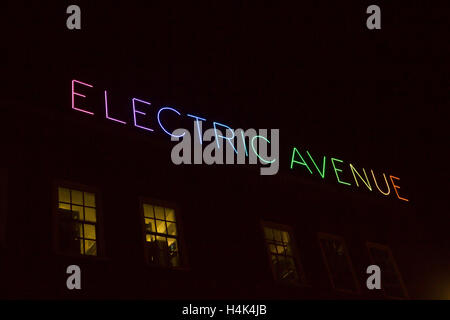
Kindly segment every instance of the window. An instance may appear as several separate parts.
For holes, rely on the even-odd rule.
[[[180,267],[182,263],[181,258],[179,231],[179,220],[176,214],[176,210],[167,206],[162,206],[143,202],[142,207],[144,219],[145,235],[146,259],[149,264],[164,267]]]
[[[389,247],[384,245],[379,244],[370,242],[367,242],[367,246],[372,264],[379,266],[381,271],[381,286],[387,296],[393,298],[408,298],[407,291],[402,279],[391,251]]]
[[[344,239],[341,237],[329,234],[319,233],[318,236],[323,257],[329,276],[330,281],[334,289],[338,290],[338,291],[359,293],[359,286],[345,243]]]
[[[73,189],[68,187],[58,186],[57,191],[57,197],[58,201],[56,217],[57,231],[56,229],[57,239],[57,252],[62,253],[79,255],[98,256],[98,242],[97,213],[96,193],[88,190],[81,190],[82,188]]]
[[[265,222],[262,223],[265,241],[268,254],[273,275],[275,280],[286,283],[300,283],[305,281],[300,262],[297,256],[294,244],[293,233],[289,227]]]

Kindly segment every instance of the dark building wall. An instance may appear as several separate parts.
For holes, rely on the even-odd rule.
[[[1,273],[4,298],[265,298],[272,299],[295,298],[375,298],[380,296],[365,290],[365,269],[371,264],[365,242],[369,241],[389,245],[412,298],[425,298],[422,282],[414,265],[420,258],[423,231],[414,206],[399,200],[391,194],[389,198],[339,187],[339,185],[294,175],[284,169],[276,176],[260,176],[256,167],[220,166],[175,166],[170,161],[170,139],[140,132],[135,128],[123,128],[113,123],[91,118],[69,108],[55,115],[38,109],[22,114],[12,107],[2,118],[10,120],[2,127],[3,135],[15,135],[4,147],[2,166],[8,173],[8,200],[5,248],[2,253]],[[59,180],[95,187],[99,190],[104,246],[104,257],[69,257],[55,254],[52,225],[55,202],[54,186]],[[181,227],[188,264],[185,270],[169,270],[148,266],[145,262],[142,224],[139,205],[139,196],[167,201],[180,207]],[[307,286],[289,286],[277,284],[273,280],[262,233],[261,220],[288,225],[293,228],[300,259],[306,274]],[[317,238],[318,231],[342,236],[345,240],[361,289],[361,294],[344,294],[332,289]],[[83,279],[81,292],[70,292],[65,285],[66,277],[65,269],[70,263],[81,266]]]

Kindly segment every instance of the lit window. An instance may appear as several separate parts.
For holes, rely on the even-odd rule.
[[[289,231],[287,226],[274,225],[267,223],[263,223],[263,226],[265,241],[274,277],[276,281],[291,283],[297,283],[304,282],[304,276],[298,259],[296,255],[296,252],[293,247],[294,242],[292,232]]]
[[[61,187],[58,187],[58,208],[57,212],[58,244],[58,251],[62,253],[97,256],[97,210],[95,193]]]
[[[387,296],[393,298],[407,298],[408,295],[399,271],[396,264],[391,251],[389,247],[379,244],[368,242],[367,245],[369,251],[369,255],[371,260],[373,264],[379,266],[381,271],[381,286]]]
[[[334,289],[346,292],[359,292],[359,285],[343,238],[341,237],[323,233],[319,233],[319,241],[324,261],[329,275],[330,281]]]
[[[174,209],[146,203],[143,203],[143,209],[145,228],[145,238],[147,259],[150,264],[166,267],[179,267],[181,263],[180,258],[180,247],[176,214]]]

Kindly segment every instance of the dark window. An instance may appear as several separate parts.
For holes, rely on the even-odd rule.
[[[274,278],[277,281],[289,283],[297,283],[304,282],[304,277],[296,251],[294,247],[293,233],[287,226],[277,225],[263,222],[263,226],[265,241]]]
[[[359,287],[353,267],[344,241],[341,237],[323,233],[319,233],[319,241],[324,261],[329,275],[330,281],[334,289],[347,292],[359,292]]]
[[[57,224],[57,244],[58,252],[63,253],[97,256],[97,243],[98,239],[97,234],[97,210],[95,193],[84,190],[74,189],[58,186],[58,207],[56,216]]]
[[[397,298],[407,298],[408,296],[407,292],[396,264],[391,251],[389,247],[379,244],[368,242],[367,245],[369,252],[370,258],[373,264],[379,266],[381,273],[381,286],[385,293],[388,297]]]

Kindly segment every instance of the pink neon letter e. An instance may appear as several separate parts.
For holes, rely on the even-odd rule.
[[[74,96],[77,95],[82,97],[85,98],[86,96],[82,94],[75,92],[74,91],[74,83],[76,82],[78,83],[92,88],[93,86],[89,84],[81,82],[81,81],[76,80],[72,80],[72,109],[86,113],[92,115],[94,115],[94,113],[86,110],[80,109],[75,107],[74,100]]]

